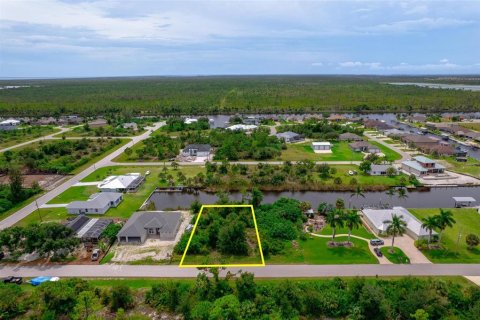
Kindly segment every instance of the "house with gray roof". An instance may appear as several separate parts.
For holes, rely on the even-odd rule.
[[[297,142],[302,141],[304,140],[303,136],[297,133],[290,131],[285,132],[276,134],[276,137],[281,140],[285,141],[287,143]]]
[[[361,141],[363,140],[362,137],[359,136],[353,133],[347,132],[339,135],[339,140],[342,141]]]
[[[406,234],[416,240],[428,238],[429,234],[429,231],[422,227],[422,222],[412,214],[406,209],[402,207],[394,207],[390,209],[363,209],[362,213],[365,220],[371,229],[377,234],[382,235],[386,234],[389,223],[385,221],[391,221],[394,214],[395,215],[401,217],[406,223]],[[434,230],[431,235],[437,234]]]
[[[410,174],[413,174],[417,176],[422,176],[432,174],[444,173],[445,167],[439,164],[435,161],[424,156],[417,156],[410,160],[402,162],[402,170]]]
[[[389,168],[393,168],[395,171],[395,175],[398,174],[397,169],[391,165],[387,164],[372,164],[371,167],[370,171],[368,172],[370,175],[379,176],[383,176],[387,175],[387,170],[388,172]]]
[[[174,240],[179,229],[182,219],[181,213],[177,211],[173,212],[153,211],[146,211],[142,212],[137,212],[132,215],[117,235],[118,242],[121,244],[142,244],[149,238],[171,241]]]
[[[109,208],[113,207],[117,207],[123,198],[122,193],[112,192],[103,192],[101,193],[97,193],[92,195],[88,200],[84,201],[74,201],[66,206],[68,214],[103,214],[108,211]]]
[[[210,155],[211,149],[211,148],[210,144],[190,144],[185,147],[182,151],[182,156],[207,157]]]
[[[358,142],[353,142],[349,144],[349,146],[353,151],[357,152],[361,152],[372,153],[372,154],[376,153],[380,153],[380,149],[377,147],[365,141],[356,141]]]

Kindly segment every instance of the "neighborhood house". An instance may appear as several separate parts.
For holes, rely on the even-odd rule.
[[[7,120],[1,121],[0,124],[0,130],[4,131],[15,130],[20,124],[20,120],[8,119]]]
[[[146,211],[144,212],[137,212],[132,215],[120,231],[117,236],[119,243],[126,244],[134,243],[135,244],[141,244],[145,242],[147,238],[150,238],[164,240],[174,240],[181,224],[181,212]]]
[[[82,242],[87,243],[97,243],[100,237],[103,232],[113,221],[112,219],[97,219],[99,218],[91,219],[83,215],[79,215],[72,220],[67,223],[66,226],[74,231],[77,237],[81,239]]]
[[[315,153],[331,153],[331,148],[332,146],[330,142],[312,142],[312,149],[313,149]]]
[[[124,129],[133,129],[131,130],[136,131],[138,130],[138,126],[137,123],[131,122],[129,123],[124,123],[123,126]]]
[[[145,178],[139,173],[128,173],[128,174],[116,176],[109,176],[99,184],[98,183],[98,188],[103,192],[131,192],[136,191],[143,182]]]
[[[357,141],[359,142],[354,142],[349,144],[349,146],[352,150],[356,152],[375,153],[380,153],[380,149],[378,147],[374,146],[369,143],[365,141]]]
[[[382,176],[387,175],[389,168],[392,168],[394,173],[394,175],[398,174],[397,169],[394,167],[390,165],[382,164],[372,164],[371,167],[370,171],[368,173],[371,175],[378,176]]]
[[[411,160],[402,162],[402,170],[410,174],[413,174],[417,176],[421,176],[425,175],[432,174],[444,173],[445,167],[426,157],[422,156],[416,156]]]
[[[211,146],[208,144],[192,144],[188,145],[183,149],[182,154],[184,156],[207,157],[210,155],[211,150]]]
[[[122,194],[117,192],[103,192],[101,193],[97,193],[92,195],[88,200],[84,201],[74,201],[66,206],[68,214],[103,214],[108,211],[109,208],[113,207],[117,207],[123,198]]]
[[[297,142],[302,141],[304,140],[303,136],[294,132],[288,131],[286,132],[276,134],[276,137],[281,140],[285,141],[287,143]]]
[[[342,141],[361,141],[363,140],[362,137],[359,136],[353,133],[346,132],[348,133],[343,133],[339,135],[339,140]]]
[[[390,209],[363,209],[363,215],[367,223],[372,230],[377,234],[381,235],[385,235],[387,231],[389,224],[385,221],[391,221],[394,214],[402,218],[407,224],[406,229],[406,234],[416,240],[419,239],[426,239],[429,235],[429,231],[422,227],[422,222],[414,216],[406,209],[402,207],[394,207]],[[434,230],[432,234],[437,234]]]

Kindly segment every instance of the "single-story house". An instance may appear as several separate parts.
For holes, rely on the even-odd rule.
[[[395,175],[399,173],[398,172],[396,168],[394,166],[385,164],[372,164],[371,167],[370,171],[368,173],[371,175],[378,176],[382,176],[387,175],[387,171],[389,168],[393,168],[395,171]]]
[[[276,134],[276,136],[278,139],[283,140],[287,143],[302,141],[304,140],[304,137],[301,135],[294,132],[288,131],[286,132]]]
[[[353,151],[357,152],[376,153],[380,153],[380,149],[377,147],[365,141],[359,141],[351,143],[350,142],[349,146]]]
[[[375,129],[381,131],[387,130],[392,128],[394,127],[390,125],[383,121],[372,119],[364,119],[363,122],[364,127],[366,128]]]
[[[426,157],[422,156],[417,156],[410,160],[402,162],[402,170],[410,174],[413,174],[417,176],[421,176],[431,174],[444,173],[445,167]]]
[[[332,145],[330,142],[312,142],[312,148],[314,151],[319,153],[327,151],[331,151]]]
[[[416,147],[420,145],[424,146],[428,144],[432,145],[437,144],[439,140],[438,139],[434,139],[426,136],[415,134],[408,134],[401,137],[401,140],[407,144],[407,145]]]
[[[91,219],[83,214],[79,215],[72,220],[67,223],[66,226],[74,231],[77,237],[81,239],[82,242],[87,243],[97,243],[102,233],[113,221],[112,219],[97,218]]]
[[[106,126],[108,123],[108,121],[102,118],[99,118],[88,122],[88,125],[93,128]]]
[[[448,144],[437,143],[435,144],[426,144],[420,143],[416,145],[416,146],[419,150],[425,153],[430,154],[434,154],[442,156],[447,156],[454,155],[455,153],[454,147]]]
[[[366,222],[375,233],[381,235],[386,233],[389,224],[384,221],[391,221],[393,215],[400,216],[407,223],[406,230],[406,234],[416,240],[419,239],[426,239],[429,235],[429,231],[422,227],[422,222],[413,215],[406,209],[402,207],[394,207],[390,209],[363,209],[362,212]],[[434,230],[431,235],[437,234]]]
[[[113,207],[117,207],[123,198],[122,193],[114,192],[102,192],[91,195],[88,200],[84,201],[74,201],[66,206],[67,212],[70,214],[104,214],[109,208]]]
[[[330,115],[327,119],[329,121],[333,122],[337,122],[346,120],[346,117],[340,114],[334,114]]]
[[[138,129],[138,127],[137,123],[133,122],[128,122],[130,123],[125,123],[121,126],[125,129],[131,129],[135,131],[139,130]]]
[[[136,212],[131,216],[117,235],[118,242],[122,244],[128,244],[132,243],[137,244],[143,244],[147,238],[153,238],[170,241],[174,240],[181,224],[182,216],[180,212],[147,211],[143,212]]]
[[[190,144],[185,147],[182,151],[182,155],[184,156],[188,156],[205,157],[209,156],[211,151],[211,146],[208,144]]]
[[[128,173],[128,174],[116,176],[110,176],[105,179],[99,184],[96,186],[103,192],[132,192],[137,190],[140,185],[145,181],[145,177],[138,173]]]
[[[242,120],[243,124],[248,125],[259,125],[262,119],[262,117],[256,116],[246,116],[242,118]]]
[[[385,130],[384,133],[386,136],[394,138],[398,138],[408,134],[404,130],[400,130],[395,128],[393,129]]]
[[[21,122],[19,120],[11,119],[6,119],[8,120],[1,121],[0,124],[0,131],[8,131],[17,129]]]
[[[348,132],[347,132],[339,135],[339,140],[342,141],[361,141],[363,140],[362,137],[361,137],[356,134]]]
[[[184,121],[184,123],[188,125],[189,124],[195,123],[198,122],[198,119],[192,118],[186,118]]]

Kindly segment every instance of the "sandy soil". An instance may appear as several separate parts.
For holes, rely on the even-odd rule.
[[[53,188],[57,183],[63,180],[66,176],[62,175],[48,174],[38,174],[36,175],[23,175],[23,186],[29,188],[27,187],[31,187],[34,181],[37,181],[42,189],[49,190]],[[9,183],[8,175],[0,175],[0,184],[5,184]]]

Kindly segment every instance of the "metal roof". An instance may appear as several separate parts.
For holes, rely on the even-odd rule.
[[[457,202],[476,202],[476,199],[472,197],[453,197],[453,199]]]
[[[65,207],[68,209],[88,209],[103,208],[108,205],[111,201],[115,202],[122,197],[122,193],[112,192],[103,192],[97,193],[92,195],[88,200],[84,201],[73,201]]]

